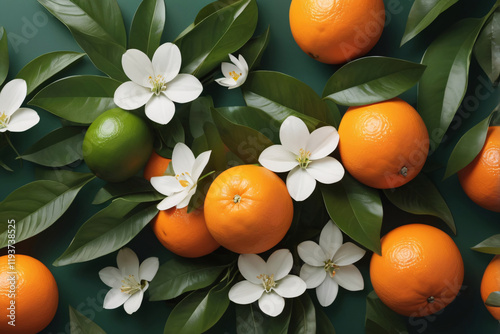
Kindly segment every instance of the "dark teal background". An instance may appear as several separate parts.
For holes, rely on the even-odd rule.
[[[17,252],[34,256],[44,262],[53,273],[58,283],[60,294],[59,309],[52,323],[44,332],[55,334],[70,333],[68,305],[72,306],[94,321],[109,333],[162,333],[167,316],[174,304],[165,302],[149,302],[146,297],[140,310],[132,315],[127,315],[122,307],[115,310],[102,310],[101,305],[107,288],[98,278],[98,271],[107,266],[116,266],[116,252],[91,262],[54,268],[51,263],[64,251],[83,222],[102,207],[89,204],[102,182],[93,182],[80,193],[67,213],[51,227],[37,236],[17,245]],[[442,182],[443,169],[437,169],[431,175],[453,212],[458,232],[454,238],[461,251],[465,266],[465,276],[463,288],[456,301],[440,314],[421,319],[410,319],[408,328],[411,333],[494,333],[499,331],[498,322],[489,315],[482,303],[479,292],[482,273],[492,256],[471,251],[470,247],[500,231],[500,214],[486,211],[470,201],[462,191],[455,175]],[[8,80],[13,79],[19,70],[35,57],[52,51],[67,50],[81,51],[67,29],[34,0],[3,0],[0,5],[0,24],[9,33],[10,70]],[[257,0],[259,8],[259,22],[256,33],[260,34],[270,25],[271,39],[260,68],[283,72],[309,84],[320,96],[327,80],[339,66],[327,65],[314,61],[299,49],[292,37],[288,23],[288,11],[290,0]],[[408,0],[386,0],[387,23],[380,41],[370,54],[395,57],[418,62],[431,40],[451,24],[464,17],[480,17],[487,13],[494,1],[461,0],[420,35],[402,47],[399,46],[410,7],[413,2]],[[444,165],[452,149],[462,134],[488,115],[499,102],[499,88],[493,89],[475,61],[472,60],[469,86],[459,120],[453,123],[442,146],[429,157],[433,164]],[[365,278],[365,289],[360,292],[350,292],[341,289],[335,302],[325,310],[339,334],[364,333],[365,299],[371,288],[368,272],[370,253],[357,264]],[[166,0],[167,19],[163,41],[171,41],[192,22],[197,13],[210,0]],[[17,188],[34,180],[35,166],[27,161],[21,164],[9,150],[3,150],[1,158],[15,170],[12,174],[0,169],[0,201]],[[11,134],[11,139],[21,153],[44,135],[61,124],[56,117],[45,111],[37,109],[42,121],[28,132]],[[171,257],[155,238],[148,226],[129,245],[138,255],[141,261],[150,256],[158,256],[162,264]],[[212,84],[204,93],[213,95],[216,106],[242,104],[240,90],[227,90]],[[127,29],[141,0],[118,0]],[[211,333],[235,333],[234,308],[231,309]],[[63,75],[84,74],[99,74],[86,57],[84,60],[66,71]],[[416,105],[416,87],[401,96],[409,103]],[[407,221],[395,219],[384,220],[384,231]],[[438,224],[447,232],[451,231],[443,224]],[[412,221],[426,221],[426,216]],[[78,166],[79,170],[85,170],[85,166]]]

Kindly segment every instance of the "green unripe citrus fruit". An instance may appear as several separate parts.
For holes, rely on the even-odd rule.
[[[84,138],[83,145],[83,157],[88,167],[101,179],[111,182],[120,182],[125,180],[136,174],[145,164],[152,152],[153,146],[153,138],[147,123],[137,115],[118,108],[114,108],[103,113],[95,119],[88,129]]]

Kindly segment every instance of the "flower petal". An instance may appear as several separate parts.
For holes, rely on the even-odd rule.
[[[294,200],[298,201],[302,201],[308,198],[313,192],[315,188],[316,184],[316,180],[305,170],[296,166],[288,175],[286,181],[286,185],[288,189],[290,195]]]
[[[330,157],[326,157],[321,159],[312,161],[310,163],[306,170],[312,177],[321,183],[326,184],[331,184],[339,181],[344,177],[345,171],[342,165],[339,161],[334,158]]]
[[[117,260],[118,268],[121,272],[123,277],[124,276],[132,275],[139,278],[139,261],[136,253],[129,248],[122,248],[117,255]]]
[[[239,75],[243,75],[242,70],[234,64],[225,62],[222,62],[221,67],[221,71],[223,75],[227,78],[229,78],[235,82],[236,84],[236,82],[230,74],[231,72],[235,72]]]
[[[236,82],[231,78],[227,78],[223,77],[225,78],[219,78],[214,80],[218,83],[218,84],[225,87],[229,87],[229,89],[236,88]]]
[[[12,115],[9,122],[7,126],[8,131],[15,132],[20,132],[25,131],[36,125],[40,120],[38,113],[34,110],[29,108],[20,108]]]
[[[247,63],[243,56],[240,54],[237,61],[232,61],[245,73],[243,74],[247,74],[249,70],[248,64]]]
[[[200,95],[203,90],[203,87],[201,83],[195,76],[188,74],[179,74],[172,80],[167,84],[167,87],[164,93],[168,98],[175,102],[180,103],[184,103],[192,101],[196,99]]]
[[[129,315],[135,312],[140,308],[143,298],[144,292],[141,290],[131,296],[124,304],[124,308],[127,313]]]
[[[319,242],[320,247],[325,251],[327,258],[331,260],[337,251],[342,245],[343,239],[342,233],[338,226],[334,224],[332,220],[329,220],[322,230],[320,235]]]
[[[106,295],[104,299],[103,306],[104,309],[114,309],[121,306],[122,305],[130,298],[130,295],[125,293],[121,292],[121,290],[117,288],[112,288]]]
[[[177,204],[176,207],[177,209],[181,209],[189,205],[189,203],[196,190],[196,186],[194,186],[188,192],[184,199]]]
[[[329,259],[323,250],[319,245],[312,241],[304,241],[297,246],[297,250],[300,258],[306,263],[312,266],[323,267],[325,263],[325,260]]]
[[[128,78],[132,80],[135,83],[143,87],[149,88],[153,87],[150,82],[151,78],[154,78],[155,74],[152,63],[148,57],[145,53],[139,50],[135,49],[129,49],[123,54],[122,59],[122,66],[124,71]]]
[[[152,64],[155,74],[163,76],[163,78],[167,83],[176,77],[179,73],[181,68],[182,58],[180,50],[178,46],[172,43],[165,43],[158,47],[158,48],[155,52],[152,59]]]
[[[335,254],[332,260],[336,265],[342,266],[349,265],[361,259],[365,255],[366,251],[358,246],[350,242],[346,242],[341,246]]]
[[[338,284],[332,279],[328,276],[326,276],[326,278],[316,289],[316,294],[319,302],[321,306],[326,307],[332,304],[336,297],[338,293]]]
[[[262,281],[256,277],[262,274],[266,274],[267,265],[265,261],[259,256],[255,254],[241,254],[238,259],[238,267],[240,272],[245,279],[255,284],[261,285]]]
[[[179,192],[171,195],[162,200],[157,206],[158,210],[167,210],[173,207],[178,205],[180,203],[185,199],[189,192],[188,190],[184,190],[184,191]]]
[[[156,257],[151,257],[149,258],[148,258],[142,262],[139,268],[139,279],[141,280],[152,281],[158,270],[159,266],[159,259]]]
[[[169,98],[162,94],[158,95],[152,95],[151,99],[146,103],[145,112],[146,116],[151,120],[159,124],[163,125],[168,124],[173,117],[175,113],[175,105]]]
[[[121,271],[118,268],[109,266],[111,267],[102,268],[99,272],[99,276],[102,281],[108,286],[112,288],[120,288],[121,286],[121,281],[123,278]]]
[[[175,177],[171,176],[160,176],[156,177],[152,177],[150,181],[155,190],[166,196],[171,196],[172,194],[180,192],[184,190],[184,188]]]
[[[0,102],[1,110],[0,112],[4,112],[8,116],[10,116],[20,108],[26,97],[27,91],[27,85],[25,79],[14,79],[5,84],[3,88],[0,93]]]
[[[283,122],[280,128],[279,134],[281,143],[286,150],[290,151],[296,155],[300,155],[300,149],[304,149],[308,140],[309,135],[309,131],[306,125],[302,120],[297,117],[293,116],[289,116]]]
[[[246,280],[244,280],[235,284],[230,290],[228,294],[229,299],[234,303],[244,305],[252,303],[256,301],[261,297],[264,292],[264,287],[260,284],[261,285],[254,284]]]
[[[276,293],[272,292],[270,293],[265,293],[259,298],[258,303],[261,310],[266,314],[272,317],[276,317],[283,311],[285,304],[285,300],[280,296]]]
[[[324,126],[313,131],[310,135],[307,142],[306,146],[306,150],[311,153],[310,159],[314,160],[326,157],[328,155],[334,151],[338,144],[339,140],[339,136],[337,130],[332,126]]]
[[[333,280],[345,289],[351,291],[358,291],[364,289],[364,283],[363,278],[361,273],[357,267],[353,265],[348,265],[346,266],[342,266],[338,269],[337,269],[335,274]]]
[[[298,161],[295,159],[296,157],[294,154],[286,149],[281,145],[272,145],[263,150],[260,155],[258,159],[259,163],[266,168],[277,173],[282,172],[286,172],[291,170],[298,165]]]
[[[133,110],[138,108],[146,104],[151,98],[153,94],[150,89],[143,87],[131,81],[127,81],[119,86],[116,90],[114,94],[114,103],[119,107],[126,110]]]
[[[317,287],[325,280],[326,276],[326,272],[323,267],[312,266],[306,263],[302,266],[302,267],[300,271],[300,278],[304,280],[308,289],[316,288]]]
[[[191,150],[186,144],[179,142],[174,147],[172,155],[172,160],[173,168],[176,174],[186,173],[186,172],[191,174],[192,172],[195,161],[195,156]]]
[[[201,174],[208,163],[211,155],[211,150],[200,153],[198,156],[195,160],[193,165],[191,175],[194,182],[198,182],[197,181],[201,175]]]
[[[267,270],[265,273],[269,275],[274,275],[274,280],[277,281],[288,275],[291,270],[293,266],[293,257],[291,253],[288,249],[281,249],[273,252],[270,256],[267,261]]]
[[[293,275],[288,275],[280,280],[274,290],[277,293],[281,296],[285,298],[293,298],[297,297],[301,295],[305,292],[306,288],[306,284],[300,277]]]

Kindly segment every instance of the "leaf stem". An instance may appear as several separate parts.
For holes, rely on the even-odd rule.
[[[9,146],[10,146],[17,156],[16,160],[17,159],[20,159],[20,163],[22,168],[22,160],[21,156],[12,143],[6,131],[4,134],[4,135],[7,142]]]

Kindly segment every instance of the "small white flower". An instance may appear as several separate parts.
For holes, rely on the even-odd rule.
[[[239,256],[238,263],[239,270],[245,280],[237,283],[229,290],[229,299],[235,303],[244,305],[252,303],[258,300],[258,304],[261,310],[266,314],[273,317],[277,316],[283,311],[285,303],[284,298],[294,298],[299,296],[305,292],[306,288],[306,284],[300,277],[293,275],[288,275],[292,268],[293,264],[293,257],[289,250],[285,249],[275,251],[266,262],[260,256],[253,254],[243,254]]]
[[[214,80],[219,84],[229,89],[233,89],[238,87],[242,85],[245,81],[248,75],[249,70],[248,65],[243,56],[239,55],[238,59],[229,53],[230,60],[233,62],[231,63],[223,62],[221,65],[221,71],[225,78],[221,78]]]
[[[0,93],[0,133],[8,131],[13,132],[22,132],[28,130],[39,122],[40,118],[35,110],[28,108],[20,108],[27,94],[27,85],[25,80],[21,79],[15,79],[5,84]]]
[[[195,159],[194,155],[187,145],[178,142],[174,147],[171,162],[175,176],[171,175],[152,177],[150,182],[156,190],[167,197],[160,202],[157,207],[160,210],[166,210],[175,206],[178,209],[186,207],[196,190],[198,180],[209,160],[212,151],[206,151],[202,153]]]
[[[290,171],[287,177],[286,182],[287,188],[292,198],[297,201],[302,201],[309,197],[315,189],[316,181],[326,184],[331,184],[341,180],[345,172],[343,167],[339,161],[328,155],[334,151],[338,144],[339,140],[339,136],[337,130],[331,126],[326,126],[316,129],[310,134],[305,123],[300,119],[290,115],[282,124],[280,128],[280,140],[283,145],[273,145],[265,149],[259,156],[259,163],[266,168],[275,172],[285,172]]]
[[[127,110],[133,110],[145,105],[145,112],[148,118],[159,124],[167,124],[175,114],[175,102],[182,103],[193,101],[201,94],[203,87],[201,83],[195,76],[188,74],[179,74],[182,60],[180,49],[173,43],[164,43],[156,50],[151,61],[145,53],[136,49],[128,49],[122,57],[122,66],[125,73],[132,81],[125,82],[118,87],[114,95],[114,103],[121,108]]]
[[[319,303],[324,307],[331,305],[337,296],[339,285],[350,291],[355,291],[362,290],[364,286],[363,278],[360,272],[353,264],[364,256],[365,251],[351,242],[343,243],[342,231],[330,220],[325,226],[320,234],[319,245],[312,241],[306,241],[299,244],[297,249],[300,257],[305,263],[302,267],[300,272],[300,276],[306,283],[308,289],[316,288],[316,292]]]
[[[130,248],[123,248],[118,252],[117,259],[118,268],[114,267],[107,267],[99,271],[99,276],[103,282],[112,289],[106,295],[103,304],[103,308],[108,309],[114,309],[124,305],[125,311],[129,314],[136,312],[139,308],[142,302],[144,292],[148,289],[149,283],[157,273],[159,266],[159,261],[157,257],[152,257],[145,259],[139,267],[139,261],[137,256]]]

